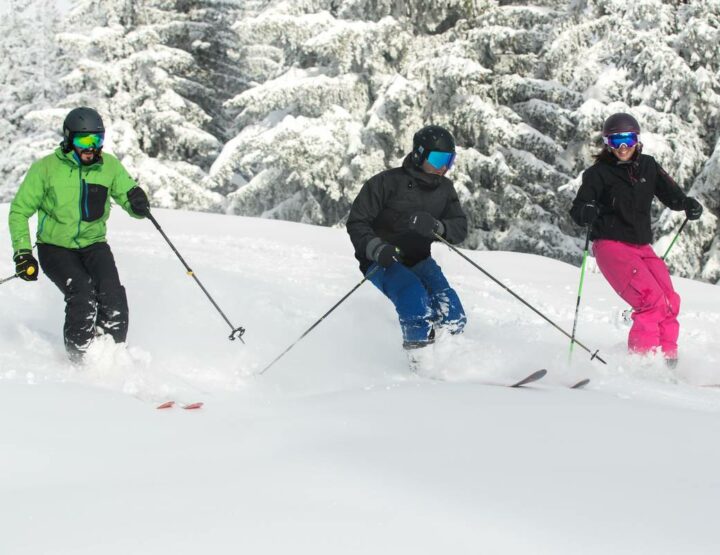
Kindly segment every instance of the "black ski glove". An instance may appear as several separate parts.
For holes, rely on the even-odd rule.
[[[372,251],[370,258],[384,268],[388,268],[396,262],[398,262],[401,254],[400,250],[392,244],[382,242],[378,240],[378,244]]]
[[[129,202],[132,210],[136,215],[145,217],[149,215],[150,211],[149,201],[147,196],[143,189],[137,186],[128,191],[127,196]]]
[[[599,215],[599,209],[596,203],[593,201],[583,205],[580,212],[580,217],[581,225],[588,226],[592,225]]]
[[[38,263],[32,254],[32,251],[25,249],[15,253],[13,260],[16,265],[16,275],[26,281],[37,281],[38,277]]]
[[[689,220],[696,220],[700,218],[703,212],[703,207],[695,198],[691,197],[686,197],[684,201],[683,207],[685,211],[686,215]]]
[[[409,223],[409,229],[427,238],[434,238],[436,234],[443,235],[444,231],[444,225],[430,214],[426,212],[415,212],[410,216]]]

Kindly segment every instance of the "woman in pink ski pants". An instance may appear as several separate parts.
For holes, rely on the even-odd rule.
[[[628,337],[629,352],[644,354],[661,351],[671,367],[677,364],[679,324],[677,318],[680,306],[680,297],[674,289],[668,270],[663,260],[656,255],[651,246],[652,238],[650,215],[652,201],[655,197],[672,210],[684,210],[689,220],[699,219],[703,209],[698,201],[686,195],[675,182],[652,157],[641,153],[642,145],[639,141],[640,125],[631,114],[619,113],[608,117],[603,126],[603,140],[605,147],[596,157],[596,162],[583,173],[582,182],[570,212],[576,224],[592,226],[593,254],[602,273],[612,287],[633,309],[633,324]]]

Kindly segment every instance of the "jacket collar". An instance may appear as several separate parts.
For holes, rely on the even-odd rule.
[[[55,151],[55,155],[66,164],[70,164],[74,167],[78,167],[81,165],[80,162],[76,156],[74,150],[68,152],[64,152],[62,148],[58,147]],[[96,167],[103,164],[102,153],[94,163],[83,167],[83,171],[87,170],[87,169]]]
[[[427,173],[416,167],[412,161],[412,154],[408,154],[403,161],[402,167],[419,186],[428,189],[435,189],[444,183],[452,185],[452,181],[448,177]]]
[[[614,175],[631,186],[639,179],[640,171],[641,154],[636,152],[632,158],[625,162],[621,161],[613,155],[607,159],[602,159],[600,162],[608,166],[613,175]]]
[[[622,161],[617,158],[614,153],[606,149],[604,153],[605,155],[599,160],[602,162],[612,166],[626,167],[629,165],[633,165],[638,166],[642,152],[642,143],[638,143],[638,145],[633,155],[630,160],[626,161]]]

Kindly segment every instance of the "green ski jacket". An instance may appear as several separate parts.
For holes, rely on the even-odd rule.
[[[55,152],[33,163],[23,181],[10,207],[9,226],[13,250],[32,249],[28,219],[38,212],[37,242],[72,249],[79,249],[106,240],[106,223],[110,213],[110,197],[133,217],[142,218],[132,212],[126,193],[137,185],[116,157],[103,152],[100,161],[88,166],[81,165],[73,152],[65,153],[58,147]]]

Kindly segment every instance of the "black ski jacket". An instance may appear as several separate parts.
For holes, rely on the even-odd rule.
[[[578,225],[583,225],[581,214],[583,205],[592,201],[598,205],[599,215],[592,226],[591,239],[610,239],[635,244],[648,244],[652,242],[651,219],[651,204],[655,196],[670,209],[678,211],[684,209],[685,194],[678,185],[650,155],[639,154],[631,162],[623,163],[612,155],[607,159],[601,159],[583,173],[582,182],[569,214]]]
[[[431,240],[409,230],[409,217],[416,212],[427,212],[442,222],[444,229],[443,237],[450,243],[460,243],[467,235],[467,220],[451,180],[443,176],[426,173],[414,167],[408,154],[401,167],[384,171],[370,178],[363,186],[353,203],[347,222],[347,230],[355,249],[355,255],[364,274],[372,263],[367,257],[366,251],[368,243],[373,239],[378,238],[399,248],[402,252],[401,262],[407,266],[412,266],[430,256]]]

